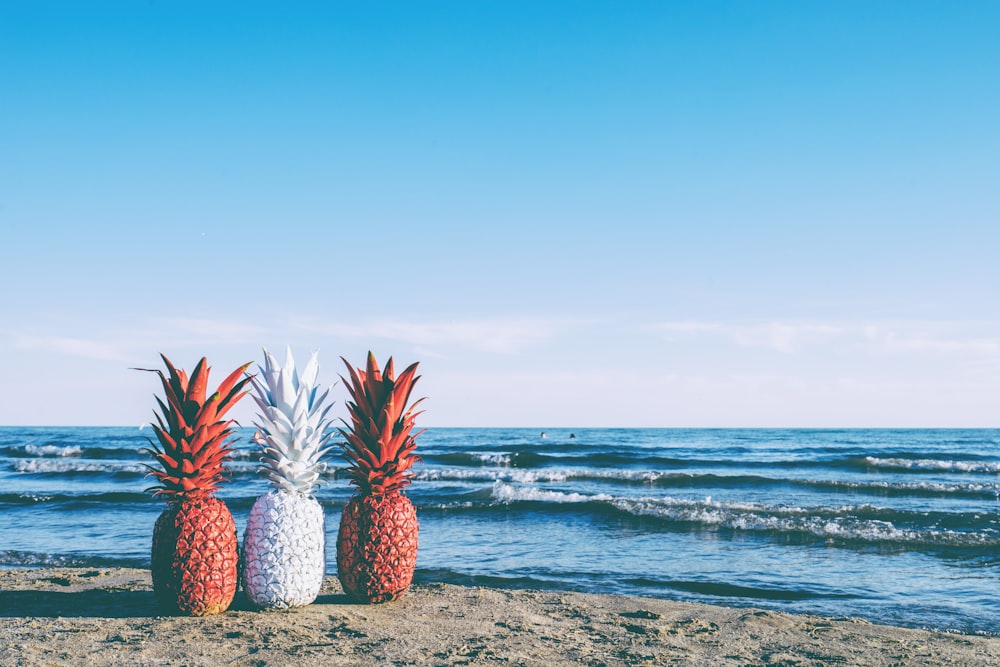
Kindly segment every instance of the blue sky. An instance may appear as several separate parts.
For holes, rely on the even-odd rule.
[[[152,416],[154,379],[128,367],[157,365],[159,351],[188,368],[205,354],[221,379],[223,372],[288,344],[302,361],[317,348],[328,383],[341,372],[340,354],[360,365],[368,348],[399,363],[422,362],[426,426],[1000,426],[1000,185],[1000,93],[999,4],[971,2],[383,2],[361,3],[40,2],[0,4],[0,404],[0,424],[138,424]],[[249,424],[249,401],[237,416]]]

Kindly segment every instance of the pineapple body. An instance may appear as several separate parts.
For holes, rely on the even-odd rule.
[[[369,352],[365,368],[356,369],[344,360],[350,379],[344,379],[352,399],[346,403],[351,420],[339,431],[346,441],[342,445],[348,465],[347,475],[359,492],[344,507],[338,534],[337,553],[338,575],[348,597],[358,602],[377,603],[393,600],[402,595],[411,583],[417,559],[418,525],[415,507],[402,491],[413,479],[412,467],[419,459],[415,452],[418,433],[414,433],[415,408],[423,399],[407,406],[413,388],[418,379],[416,362],[397,376],[391,356],[381,371],[373,354]]]
[[[238,577],[238,546],[235,523],[229,510],[223,501],[211,495],[185,499],[168,505],[155,522],[152,546],[152,575],[154,591],[162,603],[172,611],[197,616],[219,613],[228,609],[236,592]]]
[[[244,537],[243,550],[243,586],[250,600],[259,607],[272,608],[285,608],[306,605],[314,601],[322,585],[325,572],[325,523],[322,508],[315,498],[276,489],[259,497],[252,508]]]
[[[415,508],[409,499],[397,489],[383,494],[353,496],[342,513],[337,542],[338,575],[347,596],[356,602],[379,603],[396,599],[404,593],[411,584],[417,559],[418,541],[418,523]]]
[[[168,500],[167,508],[158,518],[154,527],[151,560],[154,591],[167,608],[173,611],[198,616],[225,611],[232,602],[238,583],[238,544],[234,520],[226,505],[214,496],[215,490],[227,474],[226,465],[231,453],[232,421],[222,418],[244,395],[243,389],[250,378],[240,379],[249,364],[243,365],[229,374],[214,392],[208,393],[209,366],[203,356],[190,376],[161,355],[169,373],[156,370],[164,390],[164,398],[156,398],[160,411],[152,428],[157,438],[144,450],[152,455],[159,467],[149,466],[149,474],[158,481],[150,490]]]
[[[312,354],[300,376],[289,348],[283,366],[265,349],[265,363],[258,378],[252,378],[253,398],[259,409],[255,441],[261,448],[261,470],[268,474],[270,490],[257,499],[251,511],[243,544],[242,578],[247,595],[256,606],[264,608],[285,608],[306,605],[314,601],[321,587],[325,573],[325,521],[321,506],[312,494],[326,468],[321,459],[328,450],[329,432],[328,405],[323,406],[329,391],[320,392],[316,380],[319,369],[316,352]]]

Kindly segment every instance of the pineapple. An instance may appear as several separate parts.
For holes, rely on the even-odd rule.
[[[411,433],[416,415],[413,410],[423,399],[406,408],[412,389],[419,377],[415,376],[418,363],[411,364],[396,379],[391,357],[381,373],[374,355],[369,351],[366,370],[355,369],[342,357],[350,375],[348,389],[351,399],[347,404],[351,420],[349,430],[338,429],[346,441],[343,445],[345,457],[349,463],[348,475],[357,492],[349,501],[342,514],[337,543],[338,576],[348,597],[358,602],[377,603],[397,599],[411,584],[417,558],[418,526],[415,507],[403,492],[413,476],[411,468],[419,458],[414,453],[418,434]]]
[[[257,499],[251,511],[243,541],[243,586],[250,600],[261,608],[285,608],[309,604],[317,598],[325,573],[325,526],[323,510],[311,493],[327,466],[319,460],[329,449],[325,447],[334,432],[325,433],[331,423],[325,416],[331,406],[321,407],[330,390],[318,395],[316,379],[319,368],[315,352],[309,360],[301,376],[297,374],[291,351],[287,349],[283,369],[265,348],[265,364],[261,371],[264,383],[255,378],[252,382],[256,393],[252,395],[260,411],[255,440],[262,448],[261,469],[269,476],[271,489]]]
[[[189,380],[185,371],[176,369],[166,356],[161,355],[170,376],[157,369],[165,394],[165,401],[156,397],[161,413],[156,415],[157,424],[152,424],[158,443],[149,438],[151,447],[146,449],[163,469],[146,466],[159,483],[151,488],[156,496],[164,496],[168,504],[155,523],[152,545],[152,576],[154,591],[163,604],[172,611],[198,616],[224,612],[232,602],[237,586],[238,545],[234,520],[225,503],[215,497],[214,493],[223,477],[230,450],[231,420],[222,420],[223,415],[245,395],[241,391],[250,378],[240,379],[249,363],[233,371],[210,397],[205,398],[210,369],[205,358],[200,359]]]

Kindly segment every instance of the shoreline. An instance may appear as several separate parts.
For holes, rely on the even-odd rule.
[[[315,604],[291,610],[253,612],[241,593],[227,613],[200,618],[159,615],[148,570],[123,568],[0,568],[0,665],[176,665],[330,665],[397,664],[634,665],[638,664],[799,665],[836,664],[867,665],[947,665],[1000,664],[1000,637],[938,632],[877,625],[857,619],[839,619],[648,598],[553,591],[511,590],[439,584],[418,584],[397,602],[373,606],[348,604],[335,577],[328,576]]]

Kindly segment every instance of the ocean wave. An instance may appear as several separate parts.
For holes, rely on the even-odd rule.
[[[500,482],[523,484],[539,484],[581,481],[598,482],[605,484],[642,485],[646,487],[669,489],[709,487],[719,489],[758,489],[773,486],[794,486],[817,491],[848,491],[880,496],[936,496],[949,495],[982,498],[1000,497],[1000,483],[974,482],[887,481],[883,480],[857,481],[754,475],[722,475],[710,473],[692,473],[646,470],[568,468],[521,469],[517,468],[446,468],[430,467],[419,470],[414,479],[418,481],[439,482],[487,483]]]
[[[62,475],[83,474],[146,474],[149,470],[146,465],[156,467],[155,459],[147,457],[141,461],[116,461],[69,458],[49,458],[17,459],[10,462],[11,469],[18,473]],[[259,463],[255,462],[238,460],[229,462],[226,467],[231,477],[250,477],[259,475]]]
[[[869,467],[888,469],[901,469],[971,473],[1000,473],[1000,462],[992,461],[958,460],[895,458],[882,458],[870,456],[864,458],[866,463]]]
[[[40,445],[28,444],[26,445],[16,445],[0,447],[0,458],[9,458],[13,459],[24,458],[51,457],[66,457],[81,456],[85,449],[79,445]]]
[[[23,449],[27,454],[38,457],[61,457],[78,456],[82,454],[83,450],[79,445],[60,446],[56,445],[25,445]]]
[[[746,469],[829,468],[864,470],[871,467],[863,455],[838,451],[839,456],[816,457],[813,452],[802,454],[783,452],[781,456],[765,456],[758,451],[755,457],[703,457],[696,451],[654,451],[639,449],[610,449],[602,451],[585,452],[575,451],[543,451],[535,450],[480,452],[447,452],[431,451],[423,453],[423,460],[429,464],[475,468],[480,467],[505,467],[523,469],[559,467],[587,468],[596,470],[611,469],[652,469],[666,471],[675,471],[694,468],[731,468],[735,466]]]
[[[826,488],[834,490],[842,489],[880,495],[892,495],[933,496],[950,495],[976,497],[1000,497],[1000,483],[983,483],[909,482],[900,482],[878,481],[855,482],[838,480],[823,480],[821,481],[798,481],[794,483],[821,488]]]
[[[80,555],[41,553],[11,550],[2,550],[0,554],[0,567],[149,567],[149,559],[123,558],[112,558],[95,555]]]
[[[655,470],[661,475],[699,469],[726,469],[737,468],[747,471],[812,470],[841,470],[860,473],[870,472],[873,468],[906,472],[943,472],[1000,474],[1000,462],[994,458],[956,453],[944,454],[898,451],[868,454],[854,450],[828,448],[822,451],[748,452],[748,456],[721,457],[698,455],[704,453],[693,450],[677,450],[611,449],[591,452],[569,451],[511,450],[485,452],[424,452],[425,463],[443,467],[532,469],[575,468],[594,470]]]
[[[684,467],[701,463],[709,466],[712,462],[699,462],[647,453],[641,450],[617,450],[589,453],[573,451],[562,452],[524,451],[474,452],[424,452],[423,457],[426,462],[445,465],[475,467],[494,467],[499,466],[525,469],[552,466],[572,466],[601,468],[640,465],[647,467]]]
[[[511,453],[498,452],[496,453],[470,453],[470,456],[477,460],[491,465],[508,466],[511,464]]]
[[[40,459],[15,460],[12,467],[16,472],[32,474],[63,474],[86,473],[131,473],[144,474],[149,470],[143,465],[138,463],[112,462],[98,462],[83,460]]]
[[[871,544],[964,547],[1000,547],[1000,531],[992,518],[980,514],[964,517],[946,513],[908,512],[866,504],[837,506],[805,507],[738,501],[694,500],[667,496],[659,497],[631,498],[606,494],[588,494],[522,487],[496,481],[491,494],[494,504],[508,506],[521,503],[549,505],[554,509],[570,505],[589,505],[595,514],[610,509],[635,517],[649,517],[675,524],[683,524],[704,529],[727,529],[739,532],[766,533],[778,535],[807,535],[838,543],[859,542]],[[958,526],[965,529],[957,530],[947,526]]]
[[[515,465],[515,461],[519,461],[518,465],[525,465],[530,457],[526,457],[520,453],[503,451],[497,452],[436,452],[432,450],[421,455],[426,462],[432,462],[449,465],[468,467],[494,467],[498,466],[507,467]]]
[[[51,500],[56,496],[37,493],[32,493],[0,493],[0,505],[31,505],[46,502]]]
[[[754,476],[728,476],[635,469],[541,468],[531,469],[498,467],[492,468],[427,467],[419,471],[414,479],[420,481],[490,482],[500,481],[526,484],[573,481],[596,481],[612,483],[639,483],[655,486],[680,486],[684,487],[708,483],[730,484],[738,486],[751,486],[766,482],[782,483],[789,480],[775,480]]]
[[[128,460],[147,460],[151,458],[147,451],[149,443],[140,443],[135,447],[126,447],[120,448],[74,444],[70,445],[19,445],[0,447],[0,459],[47,458],[70,458],[77,457],[100,461],[105,460],[117,461]],[[255,450],[241,449],[233,449],[229,458],[236,461],[258,461],[260,457],[260,452]]]
[[[151,495],[146,493],[123,491],[84,493],[77,494],[55,493],[46,494],[40,493],[0,493],[0,505],[9,507],[14,506],[34,505],[43,503],[79,505],[88,504],[104,504],[109,507],[132,503],[144,504],[149,502]]]
[[[566,503],[578,503],[604,501],[611,501],[614,497],[604,494],[588,495],[574,492],[570,493],[540,489],[532,487],[524,488],[501,482],[496,482],[493,487],[491,496],[498,502],[505,504],[509,504],[517,502],[536,502],[561,504]]]
[[[236,460],[250,460],[257,461],[263,456],[259,448],[247,449],[238,448],[232,450],[230,454],[230,458]]]
[[[529,470],[502,468],[481,468],[477,469],[459,468],[432,468],[420,470],[413,478],[418,481],[443,481],[476,482],[510,481],[528,484],[542,482],[556,482],[565,481],[571,475],[567,471],[555,470]]]
[[[642,499],[615,499],[612,504],[618,509],[631,515],[651,517],[677,523],[685,523],[708,528],[727,528],[735,531],[786,534],[805,534],[833,541],[881,544],[964,547],[1000,546],[1000,535],[995,528],[980,526],[981,530],[964,531],[925,526],[904,527],[904,523],[919,523],[926,516],[867,505],[806,508],[790,506],[778,506],[749,502],[720,502],[707,498],[702,501],[666,497]]]

